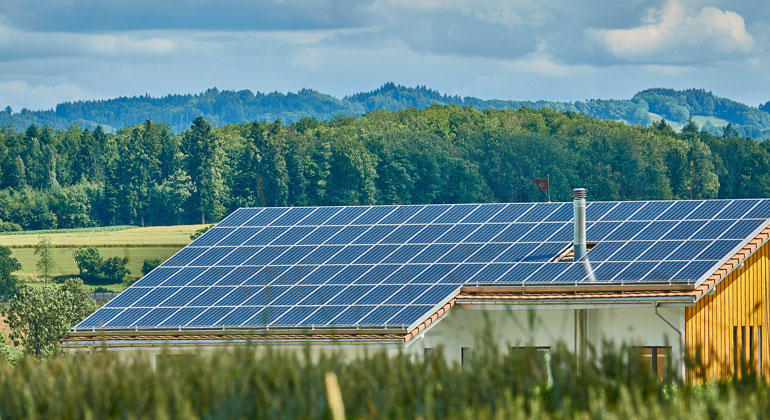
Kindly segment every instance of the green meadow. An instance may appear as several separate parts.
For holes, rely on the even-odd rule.
[[[50,238],[56,263],[52,276],[69,276],[78,274],[77,266],[72,256],[74,249],[78,247],[90,247],[97,248],[103,258],[124,257],[128,259],[127,267],[132,278],[140,277],[142,264],[147,259],[159,259],[163,261],[191,242],[190,235],[205,225],[178,225],[173,226],[137,227],[126,226],[86,229],[16,232],[9,234],[0,234],[0,245],[9,247],[12,251],[12,256],[18,259],[23,268],[15,274],[24,280],[35,281],[37,276],[36,264],[38,257],[34,253],[35,245],[44,237]],[[125,284],[113,284],[103,287],[118,291],[125,289]]]

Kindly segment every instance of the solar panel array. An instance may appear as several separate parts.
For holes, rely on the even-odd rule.
[[[495,285],[528,284],[693,284],[745,244],[770,218],[770,200],[710,200],[706,201],[593,202],[587,204],[587,241],[598,243],[587,253],[591,274],[584,262],[556,262],[556,256],[569,249],[573,235],[573,203],[539,203],[275,208],[245,208],[237,210],[78,325],[75,329],[94,328],[240,328],[405,327],[420,321],[455,294],[463,284]]]

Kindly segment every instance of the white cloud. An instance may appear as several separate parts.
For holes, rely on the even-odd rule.
[[[0,96],[3,102],[0,106],[4,107],[9,104],[17,113],[24,107],[33,109],[37,109],[49,107],[53,104],[65,101],[81,99],[86,99],[87,97],[78,85],[71,83],[66,83],[54,85],[31,85],[24,81],[20,80],[11,80],[13,81],[0,82]]]
[[[686,7],[680,0],[668,0],[661,9],[651,11],[646,20],[647,24],[629,29],[589,30],[589,36],[603,45],[612,56],[625,62],[649,64],[687,64],[720,61],[749,55],[753,51],[755,44],[754,38],[747,32],[744,18],[736,12],[722,10],[712,6],[706,6],[697,11]]]
[[[0,62],[20,59],[60,57],[72,57],[118,55],[163,55],[172,52],[175,47],[175,42],[168,38],[154,36],[153,32],[140,31],[120,34],[51,32],[24,31],[7,25],[0,24]]]
[[[127,36],[105,35],[90,35],[85,38],[86,44],[91,52],[98,54],[122,54],[129,53],[152,54],[167,54],[173,51],[174,47],[174,42],[165,38],[159,38],[139,39]]]

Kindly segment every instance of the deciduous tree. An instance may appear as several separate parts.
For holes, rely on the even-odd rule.
[[[86,317],[96,309],[96,302],[91,298],[88,290],[80,279],[67,279],[62,287],[50,284],[34,287],[26,284],[19,287],[14,299],[8,305],[4,312],[6,322],[10,329],[9,337],[16,346],[23,346],[27,354],[37,357],[46,356],[56,351],[58,347],[58,340],[65,336],[68,330],[78,322]]]
[[[36,263],[36,267],[38,272],[46,284],[50,280],[52,272],[56,265],[56,263],[53,254],[53,249],[50,237],[44,236],[37,244],[33,253],[38,256],[38,260]]]

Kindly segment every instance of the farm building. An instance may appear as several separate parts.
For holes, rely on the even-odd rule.
[[[505,352],[532,346],[546,357],[557,343],[566,342],[580,355],[590,346],[600,352],[605,340],[631,345],[647,357],[654,372],[670,362],[684,373],[684,356],[699,353],[712,376],[730,376],[741,363],[752,365],[767,375],[770,365],[763,352],[768,346],[768,334],[761,329],[768,318],[767,302],[770,252],[764,244],[770,236],[770,199],[624,202],[585,202],[585,190],[577,189],[573,203],[534,203],[273,208],[240,208],[71,330],[61,345],[70,351],[159,351],[165,346],[174,350],[218,348],[256,342],[259,347],[303,348],[308,342],[317,350],[335,349],[352,355],[371,348],[420,355],[442,346],[446,358],[460,362],[474,350],[482,331],[490,331],[490,339]]]

